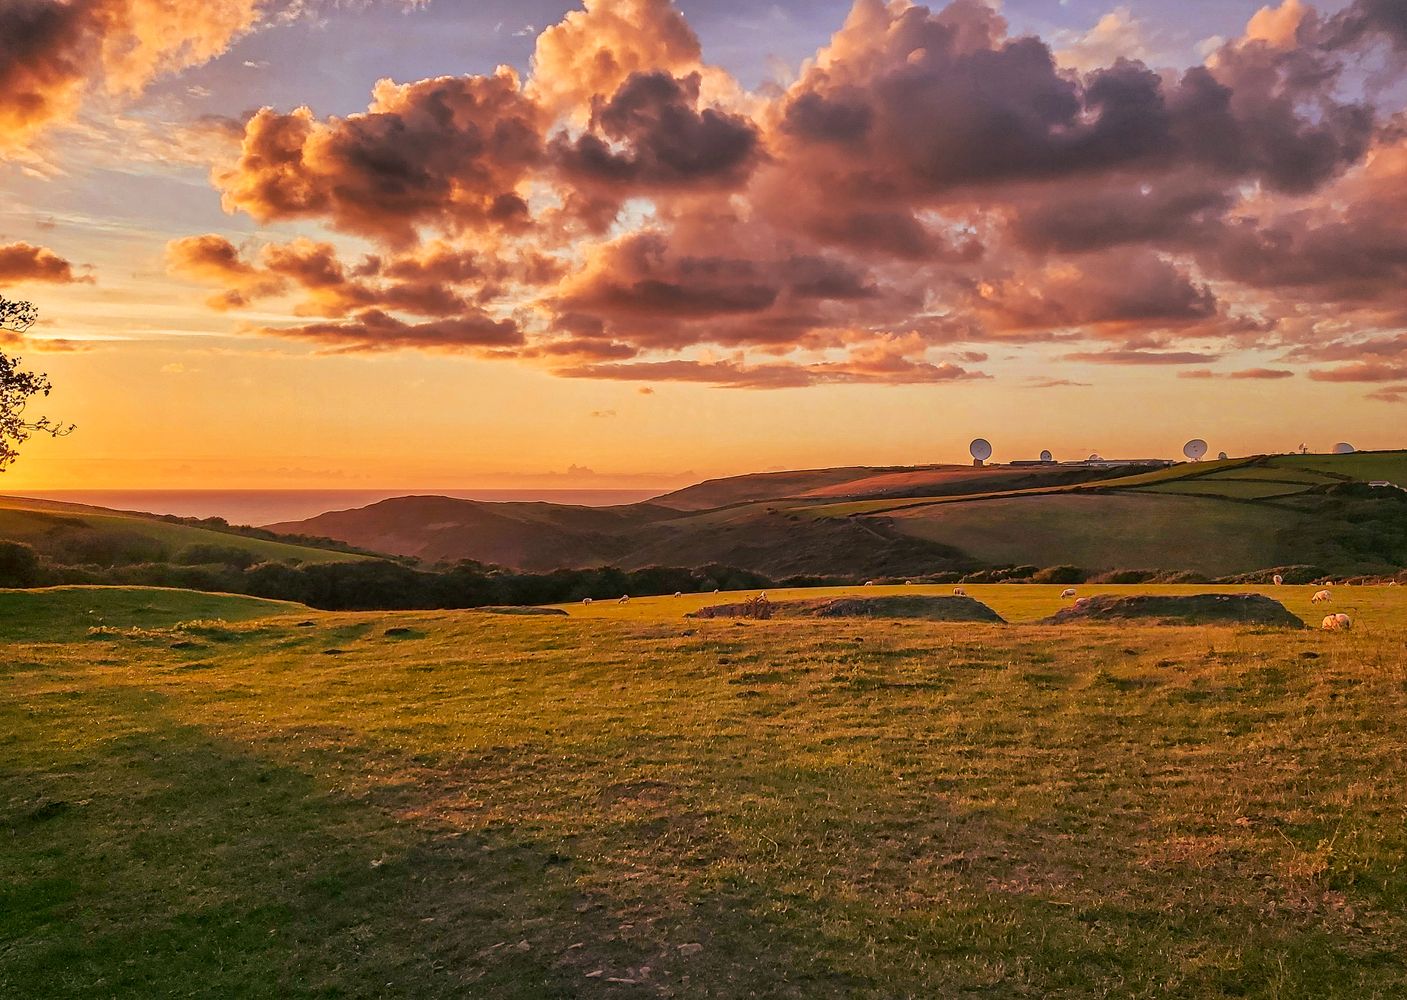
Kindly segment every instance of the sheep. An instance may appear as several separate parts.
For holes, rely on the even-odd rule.
[[[1321,627],[1322,630],[1331,631],[1348,631],[1352,629],[1352,620],[1347,614],[1339,613],[1329,615],[1324,618]]]
[[[953,590],[953,596],[967,596],[966,590],[962,587],[955,587]]]
[[[591,597],[587,597],[582,600],[582,605],[589,605],[593,604],[593,600]]]
[[[682,592],[675,592],[674,597],[677,598],[682,598],[683,595]]]
[[[1275,586],[1279,586],[1283,585],[1284,580],[1282,575],[1277,574],[1273,576],[1272,581]]]
[[[876,585],[875,580],[869,580],[864,583],[864,587],[872,587]]]
[[[1074,588],[1066,588],[1061,594],[1060,596],[1062,600],[1075,598],[1078,594]]]
[[[768,600],[765,590],[758,595],[757,601],[764,602]]]
[[[1329,603],[1332,599],[1332,593],[1328,590],[1321,590],[1314,594],[1311,600],[1311,604]]]
[[[624,605],[629,604],[631,599],[629,595],[623,595],[617,603],[620,605]]]

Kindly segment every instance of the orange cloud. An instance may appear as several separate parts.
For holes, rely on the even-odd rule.
[[[48,249],[21,242],[0,246],[0,285],[11,285],[26,282],[38,282],[62,284],[92,281],[90,277],[76,274],[72,263]]]
[[[0,8],[0,148],[23,148],[46,126],[71,118],[89,89],[99,88],[114,96],[140,93],[152,80],[205,62],[225,51],[231,42],[254,27],[261,15],[262,0],[45,0],[7,0]]]

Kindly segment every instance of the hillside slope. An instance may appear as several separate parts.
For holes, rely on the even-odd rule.
[[[198,547],[246,553],[252,561],[308,564],[359,561],[367,556],[347,552],[249,536],[165,520],[155,516],[59,502],[0,496],[0,540],[20,542],[33,547],[38,553],[59,563],[109,566],[137,562],[170,561]]]

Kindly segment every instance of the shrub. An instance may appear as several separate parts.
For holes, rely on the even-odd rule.
[[[43,575],[39,559],[32,547],[22,543],[7,541],[0,541],[0,587],[10,587],[17,588],[39,586]]]
[[[1088,575],[1084,570],[1076,566],[1068,565],[1062,565],[1043,569],[1034,574],[1031,580],[1035,583],[1067,585],[1085,583]]]
[[[195,543],[185,547],[176,554],[173,561],[178,564],[188,566],[215,565],[231,566],[243,570],[255,565],[258,561],[255,555],[246,549],[209,543]]]

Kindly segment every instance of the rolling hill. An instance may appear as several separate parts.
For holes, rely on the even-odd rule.
[[[151,515],[67,503],[0,496],[0,539],[27,544],[41,555],[59,563],[108,566],[136,562],[170,561],[184,557],[199,558],[199,552],[237,551],[246,555],[251,562],[277,562],[307,564],[365,560],[365,555],[257,537],[176,522]]]
[[[1407,491],[1368,488],[1370,479],[1407,484],[1407,452],[1260,457],[1153,468],[929,466],[910,469],[860,467],[747,476],[703,483],[644,504],[598,509],[544,504],[498,504],[415,496],[271,527],[276,530],[315,535],[436,563],[469,559],[533,571],[615,564],[624,568],[721,563],[772,575],[912,576],[1014,565],[1076,565],[1095,572],[1124,568],[1196,571],[1214,577],[1310,563],[1333,573],[1381,573],[1407,564]]]

